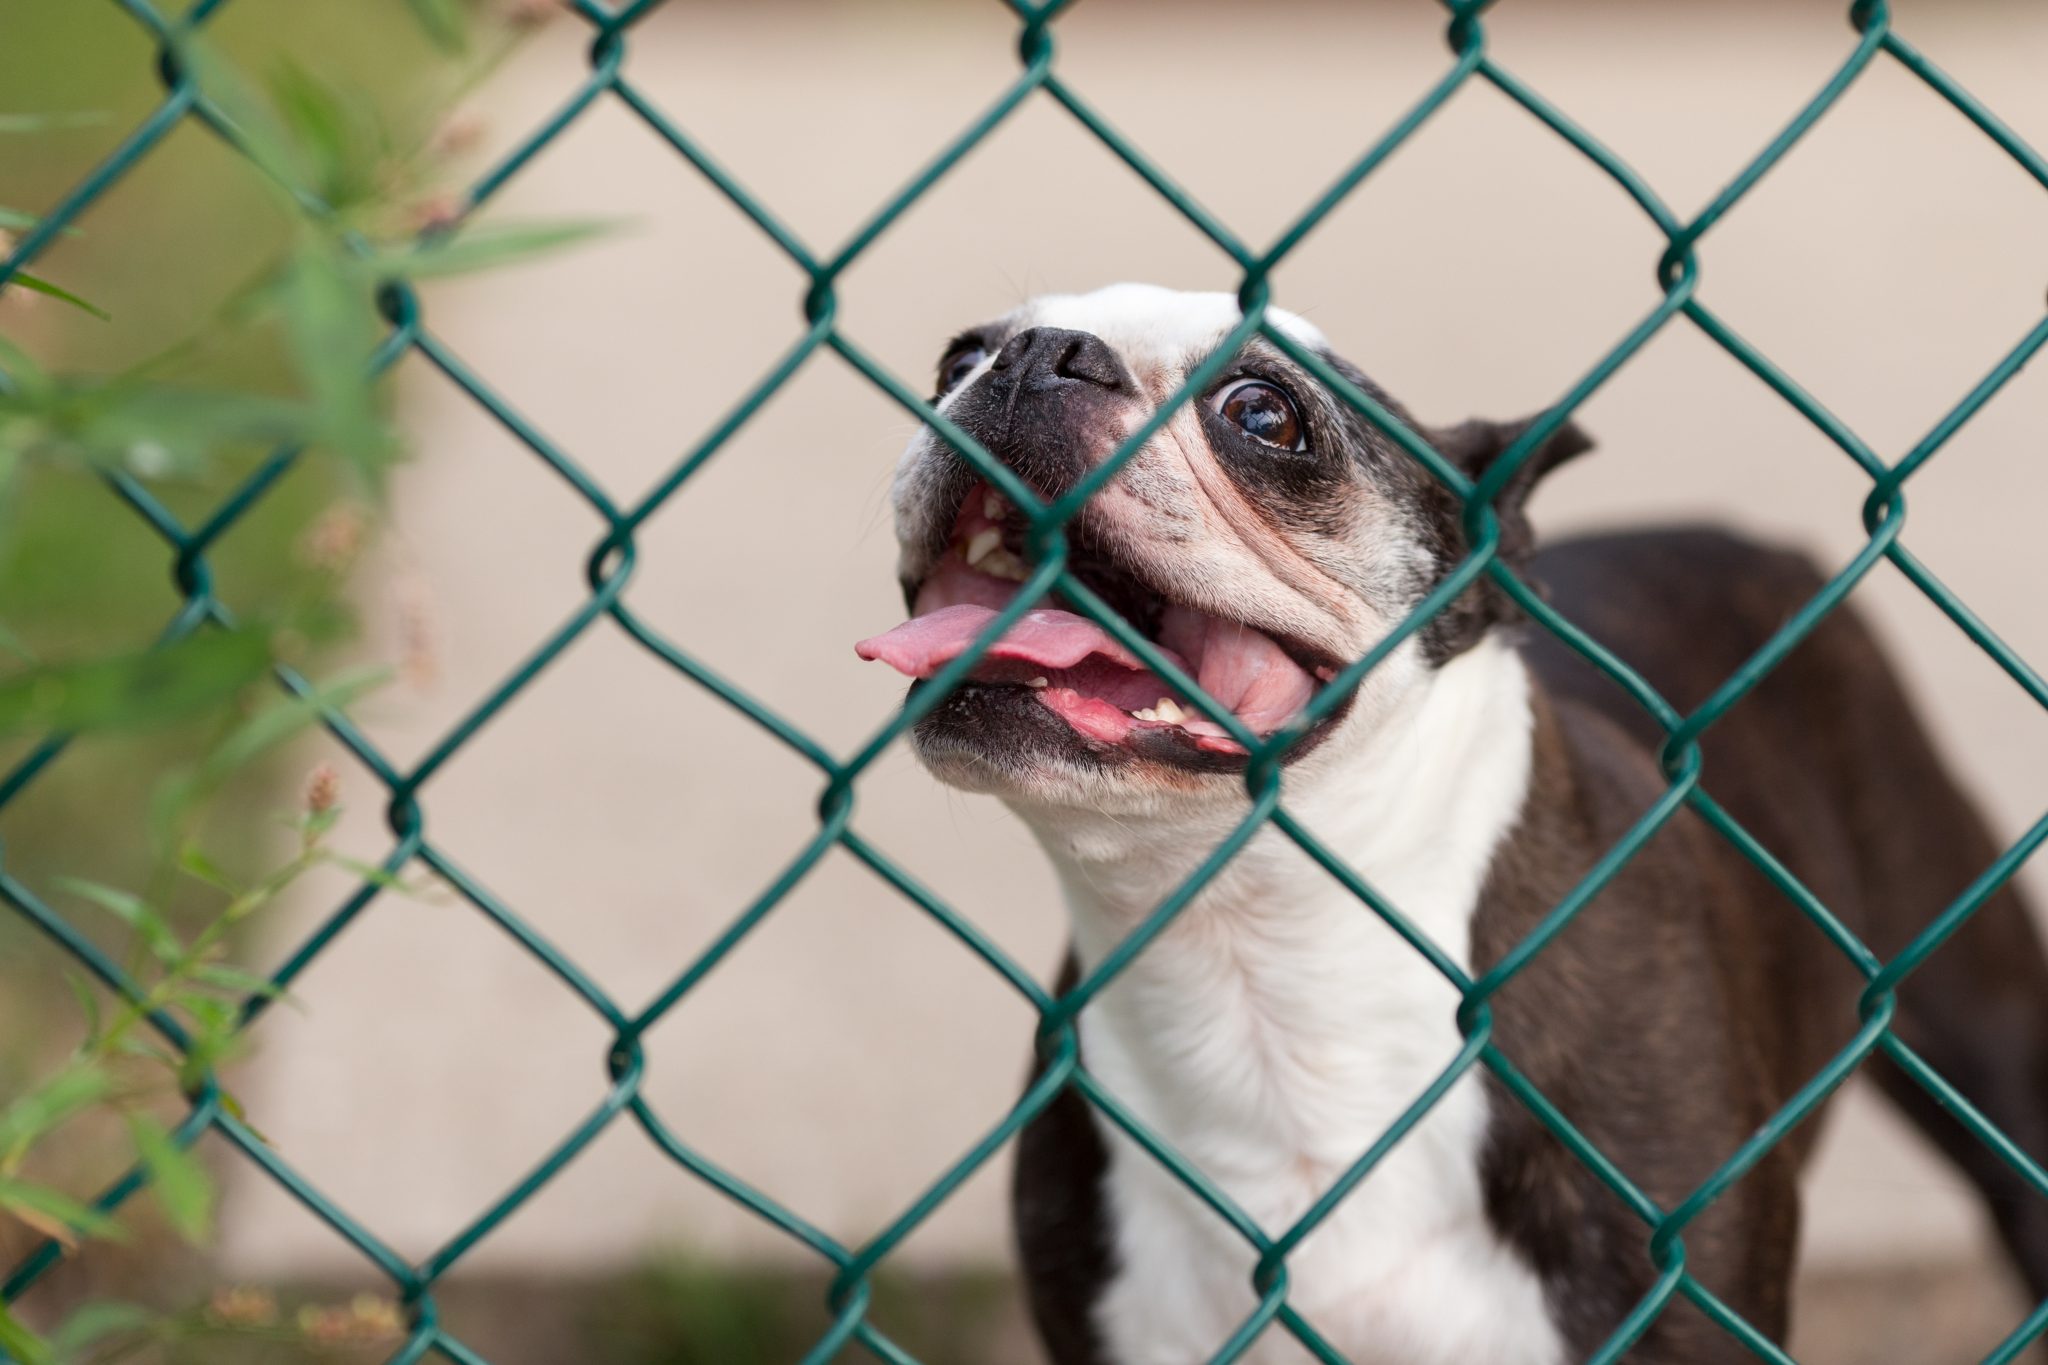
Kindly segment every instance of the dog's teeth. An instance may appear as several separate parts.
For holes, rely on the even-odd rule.
[[[1005,504],[1002,496],[993,489],[987,489],[984,493],[982,508],[985,517],[993,522],[1003,519]]]
[[[971,566],[980,567],[990,554],[1001,547],[1002,534],[999,528],[988,527],[974,534],[967,543],[964,553],[965,560]]]
[[[1000,546],[984,554],[976,566],[980,571],[995,577],[1022,583],[1029,577],[1028,565],[1016,555]],[[992,529],[985,534],[1000,534]]]
[[[1188,718],[1182,707],[1169,697],[1161,697],[1152,709],[1153,717],[1162,722],[1170,724],[1180,724]]]
[[[1138,710],[1130,713],[1134,719],[1151,722],[1160,720],[1156,710],[1150,708]]]
[[[1049,678],[1042,676],[1037,676],[1027,680],[1027,686],[1034,689],[1041,689],[1049,686]]]
[[[1316,667],[1315,674],[1319,679],[1325,682],[1331,681],[1336,676],[1336,670],[1325,665]]]

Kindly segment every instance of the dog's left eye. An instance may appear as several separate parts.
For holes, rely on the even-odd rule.
[[[1305,428],[1291,397],[1275,384],[1257,379],[1242,379],[1216,392],[1209,401],[1216,412],[1260,442],[1284,450],[1298,451],[1306,448]]]
[[[942,396],[949,392],[967,377],[989,354],[986,346],[979,342],[967,342],[957,346],[946,354],[941,360],[938,371],[938,394]]]

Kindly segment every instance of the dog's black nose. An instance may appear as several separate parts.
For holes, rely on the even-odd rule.
[[[990,368],[1027,392],[1043,392],[1082,383],[1110,390],[1126,388],[1127,378],[1123,365],[1113,351],[1097,336],[1083,331],[1034,326],[1009,339],[995,357]]]

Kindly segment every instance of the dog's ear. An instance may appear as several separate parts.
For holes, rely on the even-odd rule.
[[[1534,538],[1523,507],[1535,484],[1557,466],[1593,448],[1594,441],[1573,423],[1567,420],[1523,460],[1493,501],[1501,528],[1501,554],[1512,561],[1528,555]],[[1432,443],[1443,456],[1474,482],[1484,477],[1495,461],[1540,419],[1541,415],[1508,422],[1474,419],[1431,433]]]

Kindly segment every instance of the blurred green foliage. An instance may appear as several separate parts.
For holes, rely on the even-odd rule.
[[[39,1241],[208,1240],[213,1184],[179,1127],[189,1098],[216,1085],[250,1005],[268,999],[268,984],[233,961],[238,929],[315,866],[338,862],[356,879],[382,874],[328,851],[333,779],[308,791],[286,848],[262,812],[277,807],[274,759],[287,740],[383,680],[382,670],[353,670],[288,699],[269,682],[277,663],[323,678],[350,623],[347,577],[376,521],[400,442],[368,365],[386,330],[376,302],[392,282],[486,268],[577,241],[599,229],[581,222],[458,228],[446,116],[535,21],[530,6],[495,20],[469,0],[244,0],[164,53],[117,5],[79,2],[10,12],[0,62],[1,259],[160,102],[159,57],[189,74],[234,145],[189,116],[0,288],[0,782],[56,736],[69,744],[20,794],[0,803],[0,864],[75,922],[141,994],[121,999],[65,970],[71,962],[0,910],[0,1271]],[[91,1286],[38,1308],[39,1329],[0,1305],[0,1357],[32,1365],[243,1359],[220,1342],[246,1338],[268,1362],[402,1334],[396,1309],[375,1299],[287,1315],[248,1296],[195,1309],[143,1310]],[[117,480],[139,484],[189,527],[201,523],[282,448],[306,453],[206,550],[205,573],[239,624],[167,627],[196,590],[174,581],[175,551],[121,495]],[[87,1202],[115,1171],[133,1163],[146,1177],[154,1218],[112,1217]]]

